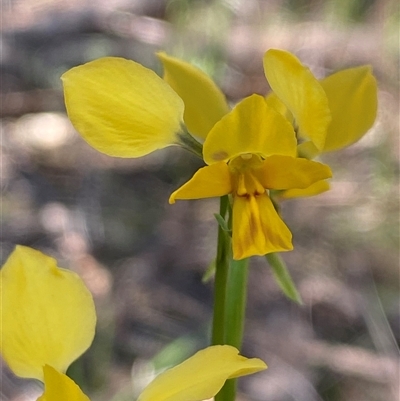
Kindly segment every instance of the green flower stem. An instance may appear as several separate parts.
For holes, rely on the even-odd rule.
[[[216,263],[214,291],[214,308],[212,328],[212,344],[215,345],[225,344],[225,309],[226,295],[228,275],[230,255],[230,237],[219,224],[218,229],[218,239]],[[220,200],[220,215],[225,218],[228,210],[229,202],[228,196],[223,196]]]
[[[230,266],[227,289],[226,300],[226,315],[225,328],[226,334],[225,338],[226,344],[231,345],[240,350],[242,345],[244,326],[247,295],[248,269],[248,259],[243,259],[241,260],[232,260]]]
[[[231,239],[229,235],[220,224],[218,227],[218,240],[216,264],[215,279],[214,311],[212,333],[212,345],[225,344],[232,345],[240,351],[242,344],[247,296],[248,266],[248,259],[238,260],[233,260],[231,250]],[[227,381],[222,389],[215,397],[215,401],[235,401],[236,393],[237,382],[235,378]],[[228,226],[232,225],[229,206],[229,198],[225,196],[220,199],[220,215],[225,221],[228,216]]]
[[[225,314],[225,343],[234,346],[240,351],[242,346],[244,327],[247,296],[248,268],[248,258],[241,260],[232,260],[230,264],[227,286]],[[224,386],[220,391],[218,400],[229,401],[234,401],[236,397],[237,379],[231,379],[226,382]]]

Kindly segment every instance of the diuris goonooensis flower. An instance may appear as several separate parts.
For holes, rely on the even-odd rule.
[[[108,155],[122,157],[139,157],[166,146],[182,144],[182,138],[188,131],[204,142],[203,158],[209,166],[222,161],[229,169],[218,190],[214,188],[219,176],[205,177],[211,169],[200,170],[195,180],[208,180],[207,186],[214,189],[195,195],[199,191],[190,184],[171,195],[171,202],[186,194],[186,199],[232,193],[234,201],[233,238],[235,258],[276,251],[291,249],[290,232],[273,210],[267,193],[269,189],[279,189],[282,197],[308,196],[320,193],[329,188],[326,178],[331,177],[327,167],[319,172],[322,178],[316,179],[315,170],[308,178],[308,187],[305,178],[287,183],[271,183],[272,174],[291,176],[301,163],[310,167],[304,161],[296,160],[291,166],[266,160],[273,155],[311,158],[317,154],[347,146],[360,138],[373,123],[376,112],[376,84],[368,66],[342,71],[320,81],[293,55],[286,51],[270,49],[264,55],[264,71],[273,93],[266,98],[267,106],[261,106],[241,118],[227,118],[229,108],[222,92],[205,73],[188,63],[162,53],[157,54],[164,67],[164,80],[140,64],[120,58],[103,58],[72,69],[62,76],[68,114],[75,127],[92,146]],[[277,116],[271,119],[272,107],[287,123],[279,122],[285,133],[280,136],[269,126],[268,131],[256,128],[255,134],[249,132],[255,125],[245,122],[251,113],[254,121],[263,117],[254,118],[257,113],[266,113],[264,119],[278,121]],[[228,147],[232,139],[231,128],[242,133],[235,149],[225,157],[222,152],[211,157],[208,150],[217,139]],[[250,151],[243,145],[249,137],[268,144],[268,151],[255,147]],[[282,152],[281,144],[290,124],[291,150]],[[219,123],[223,128],[227,121],[231,121],[229,129],[216,129]],[[269,163],[268,183],[262,173]],[[293,131],[298,151],[293,152]],[[239,110],[251,109],[240,104]],[[193,195],[186,193],[189,188]]]
[[[242,101],[229,113],[216,123],[207,136],[203,148],[203,157],[208,166],[197,171],[194,177],[171,195],[170,202],[174,203],[176,199],[193,199],[214,197],[232,194],[233,202],[232,244],[234,259],[240,259],[253,255],[262,255],[272,252],[292,250],[291,233],[276,211],[268,194],[268,189],[281,190],[296,188],[305,188],[322,179],[330,178],[331,174],[329,167],[319,163],[295,157],[297,142],[293,128],[289,122],[267,104],[264,98],[258,95],[252,95]]]

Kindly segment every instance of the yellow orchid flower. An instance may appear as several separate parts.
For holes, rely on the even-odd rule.
[[[323,152],[346,146],[360,138],[372,124],[376,113],[376,84],[369,67],[361,67],[340,72],[320,81],[291,53],[271,48],[265,54],[263,59],[265,74],[273,92],[266,100],[267,106],[256,106],[251,113],[254,121],[267,120],[270,124],[268,132],[246,123],[246,118],[236,118],[240,113],[235,111],[228,120],[229,107],[221,91],[205,73],[186,62],[162,53],[157,54],[164,67],[164,80],[137,63],[119,58],[103,58],[72,69],[63,75],[66,106],[70,119],[85,139],[97,149],[109,155],[124,157],[139,157],[162,147],[182,143],[184,137],[191,138],[187,131],[205,141],[203,157],[208,166],[200,171],[188,184],[172,194],[170,201],[236,193],[234,200],[233,246],[235,259],[292,249],[290,231],[274,211],[266,189],[278,190],[281,198],[315,195],[329,189],[327,170],[316,169],[324,177],[317,179],[310,173],[308,186],[303,178],[279,185],[271,179],[272,173],[288,170],[282,161],[267,161],[266,157],[278,156],[303,157],[310,159]],[[268,182],[253,180],[247,171],[262,171],[268,163]],[[208,149],[219,141],[224,143],[223,151],[211,157]],[[261,197],[251,197],[245,202],[241,192],[263,193]],[[297,143],[297,152],[288,154],[285,145],[291,139],[290,150]],[[276,110],[291,126],[285,125],[270,109]],[[203,187],[195,188],[194,181],[203,180]],[[222,133],[216,126],[225,126],[230,121],[229,127]],[[237,141],[232,140],[232,130],[243,133],[234,137]],[[292,167],[294,171],[302,161],[296,159]],[[285,127],[281,136],[275,125]],[[252,149],[245,143],[251,137]],[[266,115],[255,118],[256,111]],[[262,147],[268,142],[268,154]],[[215,171],[212,182],[206,182]],[[241,105],[237,110],[246,110]],[[313,168],[304,163],[304,168]],[[238,180],[245,180],[240,186]]]
[[[311,159],[323,153],[342,149],[358,141],[372,126],[376,118],[377,110],[377,84],[370,66],[362,66],[339,71],[319,81],[310,72],[296,57],[287,52],[276,50],[269,50],[264,57],[264,66],[265,74],[274,92],[266,98],[268,104],[290,120],[298,129],[300,138],[309,140],[298,145],[298,155]],[[298,189],[285,191],[280,194],[280,198],[290,198],[316,195],[330,189],[327,181],[316,183],[305,189]],[[319,136],[312,130],[303,129],[303,123],[310,125],[319,121],[314,116],[328,115],[326,110],[330,111],[331,118],[319,123],[319,127],[323,128]],[[310,87],[314,96],[309,96],[306,89],[311,92]],[[325,138],[324,142],[320,141],[321,137]],[[290,76],[290,80],[283,79]]]
[[[176,199],[195,199],[221,196],[232,193],[233,201],[233,214],[232,243],[234,259],[241,259],[254,255],[263,255],[273,252],[292,250],[291,233],[276,211],[268,195],[268,190],[280,190],[306,188],[315,182],[331,177],[331,172],[328,166],[304,159],[296,158],[296,150],[297,142],[292,125],[276,111],[268,106],[264,98],[258,95],[252,95],[242,101],[229,113],[216,123],[209,133],[204,143],[203,154],[207,166],[197,171],[193,178],[172,194],[169,203],[174,203]]]
[[[17,246],[6,262],[1,271],[1,355],[15,374],[21,377],[40,379],[44,384],[44,392],[37,401],[90,401],[78,385],[64,373],[70,364],[88,348],[93,338],[96,318],[92,297],[80,278],[73,272],[57,267],[56,261],[40,252],[24,246]],[[265,363],[257,358],[248,359],[240,355],[236,348],[229,346],[212,346],[200,351],[179,365],[159,375],[140,395],[139,401],[200,401],[214,396],[222,387],[226,380],[254,373],[266,369]]]

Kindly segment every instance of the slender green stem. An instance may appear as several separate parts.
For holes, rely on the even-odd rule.
[[[226,320],[225,325],[226,335],[225,337],[226,343],[235,347],[240,350],[242,345],[244,326],[247,295],[248,267],[248,259],[244,259],[240,260],[232,260],[230,267],[228,278],[228,282],[226,300]]]
[[[232,260],[230,266],[228,277],[226,298],[225,335],[225,343],[234,346],[240,351],[242,346],[244,328],[246,304],[247,298],[248,264],[248,259],[244,259],[242,260]],[[226,382],[219,394],[219,400],[228,401],[234,401],[236,396],[237,380],[235,379],[231,379]]]
[[[216,263],[214,295],[214,307],[212,329],[212,344],[216,345],[225,344],[225,306],[227,285],[230,253],[230,236],[218,225],[218,239]],[[224,219],[228,211],[229,201],[227,196],[223,196],[220,200],[220,214]]]
[[[218,229],[218,243],[216,264],[214,308],[212,342],[214,344],[226,344],[234,346],[240,351],[242,344],[244,326],[247,295],[248,263],[247,259],[237,261],[232,259],[231,246],[231,241],[230,237],[224,229],[220,225]],[[236,391],[237,383],[235,378],[227,381],[221,390],[215,397],[215,401],[234,401],[236,397]],[[226,196],[221,198],[220,209],[220,214],[223,219],[228,218],[227,226],[231,227],[232,222],[232,218],[229,207],[229,200]]]

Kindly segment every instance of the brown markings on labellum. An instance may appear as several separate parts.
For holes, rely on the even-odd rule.
[[[251,246],[256,246],[254,247],[258,248],[257,233],[259,231],[260,225],[258,219],[259,216],[252,212],[249,213],[248,224],[248,236],[246,236],[247,248]],[[257,202],[255,197],[251,195],[246,196],[246,201],[252,203]]]
[[[214,152],[212,156],[213,160],[217,161],[221,161],[226,159],[228,157],[228,153],[225,151],[221,151],[217,152]]]

